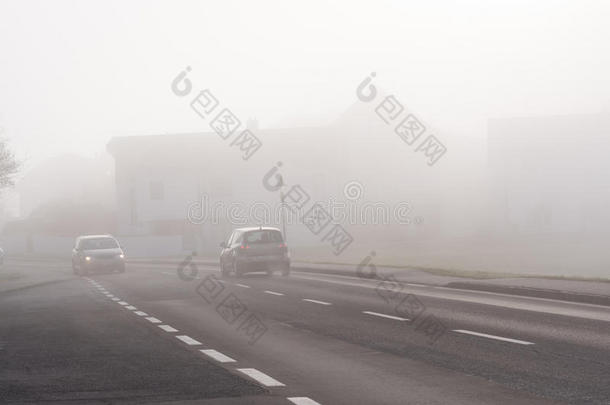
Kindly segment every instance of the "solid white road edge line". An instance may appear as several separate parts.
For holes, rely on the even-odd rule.
[[[250,288],[250,286],[238,283],[237,283],[234,285],[244,288]]]
[[[313,299],[304,298],[303,301],[305,301],[318,304],[325,305],[332,305],[331,303],[317,300]]]
[[[381,317],[394,320],[401,321],[409,321],[409,319],[391,315],[385,314],[369,311],[361,311],[365,314]]]
[[[178,335],[180,336],[176,336],[176,338],[189,345],[201,345],[202,343],[186,335]]]
[[[252,368],[239,368],[236,370],[246,375],[255,380],[261,384],[268,387],[274,387],[285,386],[284,384],[267,375],[256,369]]]
[[[525,341],[521,340],[502,337],[501,336],[491,335],[483,333],[466,330],[463,330],[455,329],[454,332],[472,335],[482,337],[509,342],[524,345],[534,345],[534,343],[532,342]]]
[[[203,349],[199,351],[219,362],[224,363],[236,362],[237,361],[233,359],[228,356],[227,356],[222,353],[212,349]]]

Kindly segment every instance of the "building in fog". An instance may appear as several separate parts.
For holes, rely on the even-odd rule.
[[[607,160],[610,155],[610,113],[601,114],[529,117],[490,120],[488,134],[488,163],[490,170],[491,201],[493,206],[492,225],[495,231],[516,234],[565,234],[607,232],[610,224],[610,173]]]

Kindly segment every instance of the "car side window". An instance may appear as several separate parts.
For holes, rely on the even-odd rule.
[[[232,243],[233,245],[237,245],[242,243],[242,239],[243,233],[239,232],[236,232],[234,236],[234,239]]]

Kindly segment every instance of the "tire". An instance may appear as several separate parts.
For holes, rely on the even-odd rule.
[[[241,272],[236,260],[234,260],[232,266],[232,271],[235,277],[241,277]]]
[[[228,278],[230,275],[230,271],[225,264],[221,262],[220,264],[221,272],[221,277],[224,278]]]

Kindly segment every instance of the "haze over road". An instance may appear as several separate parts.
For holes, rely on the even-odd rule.
[[[103,274],[86,277],[72,276],[68,264],[55,261],[10,261],[3,270],[3,274],[27,274],[32,285],[0,294],[0,360],[5,365],[0,372],[0,393],[2,402],[51,401],[119,402],[177,400],[199,400],[204,403],[291,403],[347,404],[394,404],[585,403],[604,404],[610,396],[609,308],[596,305],[409,284],[401,294],[414,294],[448,329],[434,344],[411,320],[398,316],[393,306],[380,295],[375,281],[343,276],[294,272],[290,277],[269,277],[259,274],[221,280],[215,266],[198,266],[198,272],[191,282],[179,278],[175,266],[132,264],[126,274]],[[252,345],[249,336],[218,307],[226,296],[236,297],[247,313],[259,316],[267,331]],[[219,280],[223,291],[213,298],[203,281]]]

